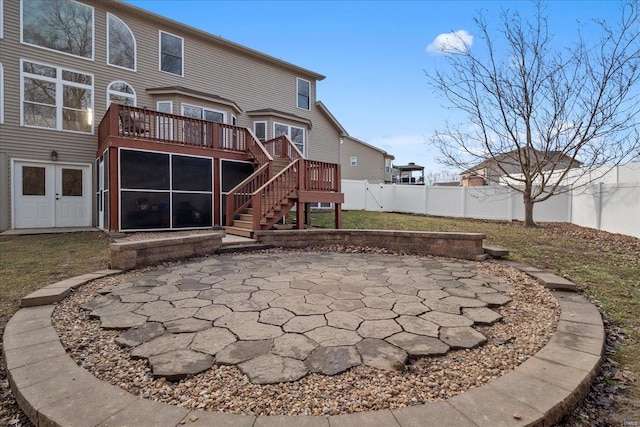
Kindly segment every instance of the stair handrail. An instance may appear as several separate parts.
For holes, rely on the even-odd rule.
[[[295,160],[272,177],[253,193],[252,197],[253,215],[253,230],[259,230],[261,221],[266,218],[268,213],[275,210],[278,204],[298,189],[298,179],[297,174],[299,170],[299,165],[301,160]],[[266,204],[262,204],[262,196],[264,195]]]
[[[270,172],[270,163],[268,162],[261,166],[248,177],[238,184],[227,193],[226,198],[226,219],[225,223],[227,226],[231,226],[236,215],[237,215],[251,203],[253,195],[257,188],[261,188],[266,181],[268,180]]]
[[[293,161],[304,158],[303,154],[287,135],[281,135],[263,143],[267,151],[275,158],[285,158]]]
[[[251,138],[248,138],[246,149],[254,158],[260,167],[273,161],[273,157],[268,151],[265,146],[258,138],[250,128],[246,128]]]

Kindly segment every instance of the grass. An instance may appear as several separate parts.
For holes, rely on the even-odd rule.
[[[526,229],[521,224],[358,211],[348,211],[343,213],[343,228],[358,229],[378,229],[473,232],[486,234],[485,243],[509,249],[513,260],[536,266],[568,278],[578,285],[585,293],[600,301],[605,312],[620,326],[627,338],[624,346],[613,356],[625,370],[632,372],[639,381],[632,384],[627,391],[627,404],[621,409],[628,420],[640,420],[640,408],[636,402],[640,402],[640,239],[605,233],[566,224],[546,224],[536,229]],[[20,297],[61,279],[106,268],[108,260],[108,238],[102,232],[27,236],[0,236],[0,331],[8,316],[17,310]],[[333,213],[313,213],[313,225],[333,227]]]
[[[567,224],[545,224],[540,227],[528,229],[517,223],[444,218],[402,214],[358,211],[344,211],[343,216],[343,229],[384,229],[447,232],[477,232],[486,234],[485,244],[509,249],[512,260],[538,267],[567,278],[575,283],[583,291],[600,302],[604,311],[622,330],[626,337],[625,343],[612,357],[626,370],[631,371],[637,380],[628,389],[625,398],[629,403],[622,409],[628,419],[640,421],[640,406],[636,403],[640,401],[640,239],[596,231]],[[313,213],[312,220],[313,225],[332,227],[334,219],[333,213]]]
[[[0,331],[5,319],[19,309],[19,302],[20,298],[47,285],[63,279],[90,272],[105,269],[109,261],[108,246],[109,239],[105,234],[96,232],[70,233],[14,236],[0,236]]]

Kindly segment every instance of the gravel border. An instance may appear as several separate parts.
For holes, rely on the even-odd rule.
[[[66,350],[77,363],[100,379],[118,386],[134,395],[186,408],[257,415],[333,415],[385,409],[392,409],[448,399],[468,389],[481,386],[518,366],[545,345],[555,330],[559,317],[558,303],[550,292],[525,274],[510,267],[489,263],[468,263],[475,269],[499,277],[514,286],[515,291],[506,294],[514,300],[497,310],[504,319],[495,325],[476,328],[489,338],[485,345],[475,349],[452,351],[445,356],[420,359],[395,371],[387,372],[361,366],[332,377],[314,374],[295,382],[270,385],[254,385],[234,366],[216,366],[205,372],[175,383],[160,379],[154,379],[145,360],[134,360],[129,357],[130,350],[120,348],[114,341],[120,332],[101,329],[97,320],[89,319],[87,312],[79,308],[79,304],[92,298],[100,287],[119,283],[146,270],[141,270],[99,280],[84,286],[57,307],[52,318],[54,325]],[[348,252],[382,252],[366,248],[335,247],[333,251]]]

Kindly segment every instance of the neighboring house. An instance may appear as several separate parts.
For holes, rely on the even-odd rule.
[[[520,150],[515,150],[486,160],[460,174],[462,186],[500,185],[500,180],[503,175],[507,174],[517,174],[521,172],[521,166],[518,157],[519,153],[525,153],[524,149]],[[558,151],[551,151],[545,152],[529,149],[530,159],[536,159],[541,171],[556,170],[579,167],[581,163]]]
[[[316,83],[325,76],[122,2],[91,0],[0,0],[0,229],[95,226],[107,230],[164,230],[232,225],[252,230],[269,227],[295,205],[303,213],[311,203],[330,203],[336,208],[336,225],[340,218],[340,139],[343,132],[324,105],[316,100]],[[230,192],[238,183],[250,177],[243,189]],[[253,192],[269,181],[260,198]],[[254,214],[244,211],[253,204]]]
[[[342,179],[365,180],[371,183],[391,183],[392,179],[392,162],[395,157],[383,150],[348,135],[344,135],[341,142],[341,153],[340,151]]]

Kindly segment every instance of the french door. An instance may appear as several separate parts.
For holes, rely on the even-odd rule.
[[[13,220],[14,228],[78,227],[91,226],[90,166],[80,165],[70,165],[15,161],[13,169],[13,189],[14,211]]]

